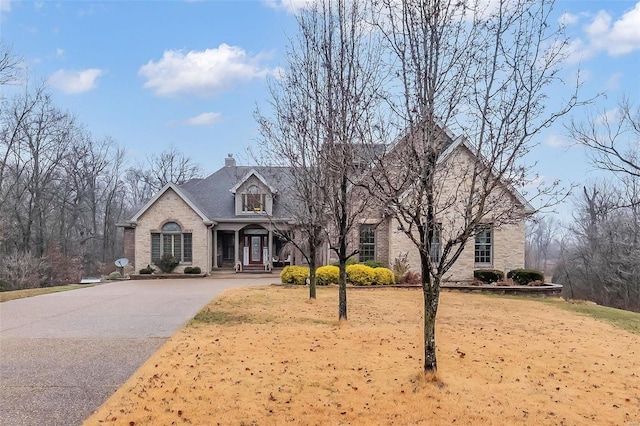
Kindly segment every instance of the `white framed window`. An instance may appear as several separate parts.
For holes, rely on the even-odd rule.
[[[441,236],[442,224],[438,223],[434,225],[432,239],[431,238],[430,255],[431,261],[436,264],[439,263],[442,255],[442,247]]]
[[[360,231],[359,240],[359,261],[362,262],[369,260],[375,260],[375,226],[370,224],[364,224],[360,226],[359,233]]]
[[[492,225],[488,224],[479,226],[476,231],[475,240],[475,245],[474,262],[478,265],[493,265],[493,230]]]
[[[160,233],[151,233],[151,260],[153,264],[158,260],[165,255],[170,255],[176,257],[183,263],[188,263],[192,262],[192,233],[183,233],[180,225],[174,222],[168,222],[163,225]]]

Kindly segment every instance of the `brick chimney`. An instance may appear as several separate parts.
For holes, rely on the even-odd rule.
[[[228,156],[229,157],[225,158],[225,167],[235,167],[236,165],[236,161],[233,157],[233,154],[228,154]]]

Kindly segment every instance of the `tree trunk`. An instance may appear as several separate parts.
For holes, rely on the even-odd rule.
[[[439,301],[439,288],[440,280],[432,278],[427,267],[427,263],[423,259],[422,266],[422,281],[424,304],[424,373],[437,372],[436,344],[435,337],[435,331],[436,317]],[[420,256],[424,256],[423,252]]]
[[[312,240],[309,238],[309,266],[310,270],[309,283],[309,297],[312,301],[316,299],[316,249]]]
[[[339,320],[347,320],[347,305],[346,282],[346,260],[341,254],[339,264]]]

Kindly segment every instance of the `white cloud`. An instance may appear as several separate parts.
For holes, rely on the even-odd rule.
[[[214,96],[223,91],[232,88],[236,83],[262,78],[275,73],[276,69],[265,67],[261,64],[269,56],[265,54],[250,55],[240,47],[222,44],[216,48],[202,51],[190,51],[186,53],[176,50],[166,50],[158,62],[151,61],[140,67],[139,74],[148,80],[143,84],[145,88],[152,89],[156,95],[163,96],[183,95],[184,94],[205,97]]]
[[[59,56],[63,55],[64,53],[64,49],[60,48],[57,48],[56,50],[56,54]]]
[[[547,146],[554,148],[568,148],[573,144],[572,141],[560,135],[554,134],[546,138],[544,142]]]
[[[597,13],[583,28],[586,36],[586,40],[578,38],[572,41],[570,48],[570,62],[576,62],[590,58],[603,51],[612,56],[621,56],[632,52],[632,51],[640,49],[640,2],[637,2],[635,7],[624,13],[619,19],[614,21],[612,16],[606,11],[602,10]],[[572,19],[578,16],[572,15]]]
[[[70,94],[76,94],[86,92],[95,88],[97,78],[104,74],[104,71],[97,69],[88,69],[80,71],[68,70],[61,69],[49,77],[48,82],[51,86],[64,92]]]
[[[579,17],[576,15],[566,12],[559,19],[559,23],[562,25],[571,25],[575,24],[579,21]]]
[[[212,125],[217,122],[218,122],[221,117],[221,113],[211,112],[205,112],[194,117],[190,118],[185,121],[185,124],[189,125],[198,126],[208,126]]]
[[[271,8],[284,10],[291,14],[295,14],[301,10],[309,6],[314,3],[314,0],[263,0],[263,4],[264,3]]]
[[[615,109],[605,111],[597,117],[596,118],[596,123],[603,125],[607,124],[608,123],[613,123],[617,122],[619,117],[620,117],[620,112],[617,108],[613,108]]]
[[[0,12],[10,12],[11,10],[11,0],[0,0]]]

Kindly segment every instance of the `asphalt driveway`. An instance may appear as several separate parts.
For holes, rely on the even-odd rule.
[[[212,299],[226,289],[249,285],[265,285],[274,282],[274,278],[236,278],[232,279],[196,279],[129,281],[111,283],[83,289],[5,302],[0,304],[0,424],[4,426],[15,425],[79,425],[95,410],[147,359],[176,331]]]

